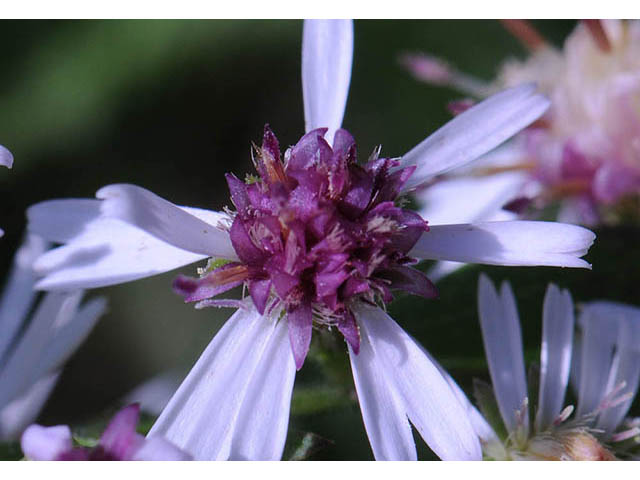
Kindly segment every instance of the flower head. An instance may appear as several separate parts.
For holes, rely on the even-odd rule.
[[[486,189],[483,203],[492,214],[503,207],[518,214],[538,212],[545,207],[559,203],[561,207],[558,218],[563,221],[587,224],[611,223],[629,215],[637,221],[640,217],[637,201],[640,189],[640,26],[638,21],[592,20],[579,23],[567,38],[561,50],[549,45],[527,22],[507,20],[506,25],[532,51],[525,61],[511,60],[504,62],[495,81],[489,84],[467,76],[431,57],[409,56],[405,63],[418,78],[436,84],[446,83],[477,99],[503,88],[534,80],[551,101],[551,106],[543,118],[525,131],[507,154],[509,158],[489,156],[479,167],[468,172],[480,182],[489,174],[510,178],[513,188],[509,192]],[[438,62],[447,72],[447,76],[435,75],[423,65]]]
[[[35,424],[30,426],[24,431],[21,441],[22,450],[27,458],[31,460],[78,461],[116,461],[139,460],[191,460],[190,456],[169,443],[161,439],[146,439],[135,431],[139,416],[139,407],[136,403],[124,408],[115,414],[102,434],[96,445],[92,447],[82,446],[74,446],[70,428],[65,425],[46,427]]]
[[[407,256],[428,226],[416,213],[396,206],[398,194],[415,167],[398,168],[398,160],[379,158],[376,151],[365,165],[357,164],[355,140],[343,129],[336,130],[333,148],[324,140],[327,128],[312,130],[285,153],[286,163],[281,162],[278,142],[269,127],[265,127],[263,143],[256,153],[255,162],[260,178],[245,183],[230,173],[227,178],[233,202],[236,207],[229,232],[231,242],[240,260],[206,271],[200,279],[178,277],[173,287],[189,301],[198,301],[200,306],[216,305],[216,300],[207,299],[242,283],[247,283],[249,293],[258,311],[263,315],[266,309],[283,308],[289,320],[291,343],[297,367],[301,367],[309,346],[313,322],[327,326],[336,326],[357,354],[359,350],[359,334],[351,306],[357,300],[383,304],[392,301],[391,289],[402,289],[427,297],[436,296],[435,288],[423,274],[409,266],[417,261]]]
[[[475,416],[475,427],[482,440],[484,457],[502,460],[610,460],[638,455],[637,445],[627,441],[634,438],[640,439],[640,430],[631,420],[625,423],[624,418],[636,393],[640,376],[640,309],[609,302],[595,302],[585,305],[577,322],[581,334],[574,341],[574,308],[569,292],[550,285],[545,296],[543,310],[543,326],[539,384],[527,386],[519,321],[514,297],[508,283],[504,283],[499,294],[485,276],[480,276],[478,299],[480,322],[494,391],[481,383],[476,384],[476,396],[486,417]],[[564,404],[565,392],[571,373],[577,396],[577,407]],[[537,405],[529,401],[531,389],[538,387]]]

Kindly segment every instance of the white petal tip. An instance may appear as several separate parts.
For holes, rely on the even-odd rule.
[[[0,146],[0,165],[6,167],[10,169],[12,168],[14,160],[12,153],[5,147],[1,145]]]

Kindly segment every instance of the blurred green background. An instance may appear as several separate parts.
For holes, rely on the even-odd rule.
[[[293,145],[304,132],[300,71],[301,21],[163,21],[2,21],[0,39],[4,47],[0,65],[0,142],[14,152],[14,169],[0,171],[0,224],[6,233],[0,251],[0,271],[5,273],[25,228],[24,208],[43,199],[67,197],[90,197],[103,185],[120,182],[139,184],[176,203],[214,209],[230,204],[223,174],[230,170],[241,176],[251,171],[250,142],[259,142],[265,122],[272,126],[282,145]],[[353,74],[344,125],[355,136],[363,159],[380,143],[386,156],[400,156],[450,118],[445,107],[449,100],[460,97],[455,91],[419,84],[397,64],[399,53],[424,51],[449,59],[461,69],[490,80],[506,56],[524,57],[527,53],[496,21],[356,21]],[[77,354],[72,358],[39,421],[47,424],[88,422],[112,408],[124,394],[143,381],[168,369],[188,369],[230,313],[229,309],[195,311],[170,290],[173,273],[93,292],[109,296],[109,311]],[[426,301],[404,296],[389,309],[398,322],[425,345],[468,390],[472,377],[488,378],[476,316],[475,293],[478,271],[487,271],[494,280],[511,278],[519,301],[528,358],[534,360],[538,352],[542,298],[548,280],[570,288],[577,301],[599,298],[637,303],[639,258],[616,260],[622,252],[638,245],[637,230],[603,231],[588,259],[595,265],[592,272],[555,269],[469,268],[441,282],[441,299]],[[355,397],[345,347],[328,336],[316,336],[311,357],[297,378],[288,453],[306,431],[327,439],[311,458],[322,459],[372,459]],[[575,24],[571,21],[533,21],[542,33],[558,46]],[[421,457],[430,458],[427,448],[422,446]],[[195,265],[183,270],[194,275]]]

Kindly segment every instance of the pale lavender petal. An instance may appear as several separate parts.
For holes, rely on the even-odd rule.
[[[503,212],[504,220],[513,220],[517,217],[514,213],[503,211],[502,207],[510,200],[517,196],[527,178],[526,174],[519,172],[508,172],[503,174],[472,177],[453,178],[440,181],[416,194],[417,199],[423,207],[419,211],[420,215],[432,225],[466,223],[495,220],[496,213]]]
[[[81,288],[94,288],[122,283],[163,273],[197,261],[206,258],[206,255],[196,254],[172,246],[139,229],[117,219],[107,218],[100,218],[87,224],[86,230],[68,244],[45,253],[35,262],[34,267],[37,273],[45,277],[36,284],[37,289],[52,290],[67,290]]]
[[[475,408],[466,395],[456,382],[448,373],[423,347],[423,351],[434,364],[450,386],[456,397],[466,412],[470,422],[475,432],[483,443],[489,443],[500,442],[494,430],[480,412]]]
[[[416,165],[417,169],[404,187],[405,191],[412,189],[438,175],[471,162],[496,147],[540,117],[549,106],[548,98],[536,93],[536,86],[532,83],[509,89],[492,96],[459,115],[438,130],[402,157],[400,168]]]
[[[380,308],[360,303],[353,309],[362,335],[367,335],[376,356],[385,373],[386,381],[393,384],[411,422],[431,449],[443,460],[464,460],[481,459],[481,450],[479,440],[465,412],[448,383],[435,366],[411,337]]]
[[[5,147],[1,145],[0,146],[0,165],[8,168],[12,168],[14,159],[12,153]]]
[[[354,381],[366,431],[376,460],[416,460],[417,456],[415,444],[404,404],[392,381],[387,378],[384,366],[375,352],[367,334],[361,332],[360,350],[357,355],[349,345],[349,353]]]
[[[41,375],[61,367],[85,340],[99,319],[106,312],[107,304],[105,297],[98,297],[90,300],[81,305],[78,310],[72,318],[65,319],[69,321],[56,323],[54,330],[51,335],[47,346],[41,353],[41,358],[37,370],[37,375]]]
[[[351,20],[305,20],[303,31],[302,58],[302,75],[305,121],[305,131],[308,132],[318,128],[328,127],[326,138],[332,143],[335,131],[341,127],[346,105],[351,74],[353,51],[353,25]]]
[[[181,450],[169,442],[160,437],[156,437],[146,439],[133,455],[131,460],[138,461],[183,461],[192,460],[191,455]]]
[[[543,431],[552,424],[562,409],[569,376],[571,359],[574,323],[574,308],[570,293],[566,290],[561,291],[555,285],[550,284],[547,289],[543,306],[543,317],[542,344],[540,362],[540,381],[538,405],[538,410],[536,416],[536,431]]]
[[[135,226],[165,242],[190,252],[215,257],[230,259],[237,259],[236,255],[227,232],[200,219],[168,201],[143,188],[134,185],[122,184],[116,184],[101,188],[96,194],[97,198],[104,200],[101,206],[101,210],[106,216],[118,218]]]
[[[577,417],[594,412],[598,407],[605,395],[613,359],[614,346],[619,334],[614,322],[601,319],[586,307],[580,315],[579,323],[582,328],[582,339],[580,367],[580,382],[578,394],[578,403],[576,411]]]
[[[229,457],[234,432],[241,406],[262,357],[276,326],[276,320],[261,316],[254,308],[239,309],[224,325],[207,347],[149,432],[149,437],[163,437],[198,460],[208,460],[225,459]]]
[[[3,387],[0,391],[0,408],[27,390],[38,378],[38,370],[42,355],[55,331],[56,325],[63,324],[74,315],[81,298],[81,292],[72,293],[50,293],[41,301],[29,325],[13,350],[7,361],[0,370],[0,383]]]
[[[229,460],[280,460],[284,449],[289,422],[289,414],[296,369],[289,342],[286,322],[279,321],[256,370],[243,400],[234,432]]]
[[[614,407],[609,408],[602,412],[598,418],[597,427],[611,434],[624,418],[633,402],[633,398],[637,392],[640,381],[640,308],[620,303],[603,301],[587,303],[583,308],[588,309],[590,321],[598,321],[609,325],[610,330],[617,326],[618,334],[615,346],[615,355],[609,377],[607,392],[624,382],[626,387],[619,394],[630,394],[631,398]]]
[[[66,243],[82,233],[88,224],[100,217],[100,207],[101,201],[94,199],[76,199],[70,198],[45,201],[30,206],[27,210],[28,230],[50,241],[57,243]]]
[[[517,214],[501,208],[519,193],[526,180],[526,174],[518,172],[508,172],[500,174],[477,177],[457,177],[440,181],[416,194],[418,200],[423,206],[418,213],[431,225],[436,225],[450,223],[463,223],[505,221],[517,220]],[[441,261],[435,264],[427,273],[428,277],[435,282],[464,266],[466,263]]]
[[[57,381],[60,372],[55,372],[44,377],[33,384],[27,391],[0,410],[0,442],[8,442],[18,439],[27,426],[33,423],[36,419],[39,413],[54,387]]]
[[[28,312],[32,307],[36,293],[33,288],[36,278],[32,269],[34,260],[46,250],[48,244],[43,239],[35,235],[28,234],[25,240],[15,254],[7,283],[3,290],[0,300],[0,339],[0,365],[1,365],[9,347],[15,341],[15,336],[25,320]]]
[[[527,391],[520,325],[512,291],[507,283],[503,283],[500,296],[487,276],[483,274],[479,277],[478,294],[478,308],[484,346],[493,386],[501,415],[509,433],[515,431],[518,424],[516,412],[520,410],[527,395]],[[525,420],[525,426],[528,426],[528,414]]]
[[[64,425],[49,427],[45,427],[35,424],[28,427],[23,434],[21,440],[21,445],[24,455],[31,460],[36,460],[47,461],[56,460],[61,453],[71,450],[72,446],[72,441],[71,432],[68,426]]]
[[[296,367],[299,371],[303,364],[309,349],[312,333],[313,322],[311,305],[307,303],[302,303],[287,313],[287,321],[292,354],[295,360]]]
[[[359,329],[353,315],[350,310],[346,310],[345,314],[338,319],[337,329],[343,336],[346,341],[351,347],[356,356],[359,352],[360,346],[360,340]]]
[[[591,268],[587,262],[579,258],[586,254],[596,236],[590,231],[580,226],[550,222],[520,221],[506,221],[502,222],[484,222],[471,225],[431,225],[429,231],[424,233],[409,255],[416,258],[499,265],[520,266],[554,266]]]
[[[162,411],[178,388],[185,375],[175,371],[168,371],[157,375],[144,382],[136,387],[121,400],[121,404],[139,403],[141,411],[159,416]]]

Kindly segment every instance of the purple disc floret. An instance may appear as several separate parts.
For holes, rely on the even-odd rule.
[[[324,138],[327,129],[321,128],[309,132],[281,158],[279,143],[269,126],[265,126],[262,147],[256,148],[255,165],[260,178],[244,182],[230,173],[226,176],[236,212],[230,230],[230,238],[240,261],[224,265],[207,272],[198,279],[181,276],[175,280],[174,289],[189,301],[202,301],[244,283],[259,313],[281,306],[287,315],[291,344],[297,368],[301,367],[309,347],[313,324],[336,326],[356,353],[359,349],[359,332],[349,305],[356,299],[369,302],[387,303],[393,299],[391,291],[399,289],[429,298],[437,295],[436,289],[426,276],[410,266],[416,262],[407,254],[429,226],[417,213],[401,208],[397,203],[399,192],[416,167],[399,169],[397,159],[379,158],[376,151],[365,165],[357,164],[355,140],[345,129],[337,130],[332,148]]]

